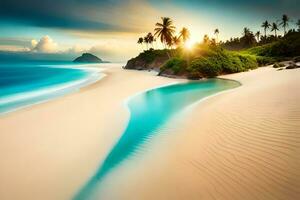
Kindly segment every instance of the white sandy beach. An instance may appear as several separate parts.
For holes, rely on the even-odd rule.
[[[224,76],[241,82],[242,86],[199,103],[189,111],[172,134],[165,136],[145,153],[145,157],[136,164],[134,170],[125,169],[112,174],[113,182],[108,181],[103,194],[106,199],[136,200],[195,199],[268,199],[297,199],[300,195],[300,73],[300,69],[277,71],[269,66],[248,72]],[[170,83],[178,80],[154,76],[147,72],[124,70],[117,67],[105,70],[107,77],[79,92],[42,104],[37,105],[0,117],[0,200],[63,200],[70,199],[97,169],[99,164],[123,131],[129,116],[124,104],[124,99],[146,89]]]
[[[187,199],[191,200],[208,199],[244,200],[263,199],[268,200],[272,199],[293,200],[298,199],[300,195],[300,87],[300,70],[289,70],[277,71],[269,66],[249,72],[229,75],[223,77],[240,81],[244,85],[235,89],[213,97],[194,106],[186,113],[185,118],[180,124],[176,123],[177,128],[171,130],[169,134],[157,138],[156,144],[149,146],[142,159],[138,159],[112,174],[108,180],[102,185],[101,198],[106,199],[126,199],[135,200],[142,199],[146,200],[157,199],[161,200],[168,199]],[[117,192],[113,192],[117,188]]]

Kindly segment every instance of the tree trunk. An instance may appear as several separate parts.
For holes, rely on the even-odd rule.
[[[265,40],[266,38],[266,28],[264,29],[265,35]]]
[[[166,43],[164,41],[164,46],[167,51],[166,52],[169,59],[172,57],[170,56],[167,48],[166,47]]]

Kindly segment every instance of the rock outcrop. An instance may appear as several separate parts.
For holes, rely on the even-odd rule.
[[[166,51],[162,50],[148,50],[150,51],[146,51],[140,54],[136,57],[129,60],[124,68],[126,69],[145,70],[150,70],[161,71],[159,70],[169,58]]]

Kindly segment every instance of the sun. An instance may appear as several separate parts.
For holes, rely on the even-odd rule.
[[[184,45],[185,49],[189,50],[193,49],[193,48],[195,44],[196,43],[191,40],[187,40],[189,41],[186,41]]]

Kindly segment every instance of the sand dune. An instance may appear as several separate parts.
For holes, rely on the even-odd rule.
[[[248,200],[259,199],[294,200],[300,198],[300,74],[300,70],[289,70],[277,71],[271,68],[263,68],[249,72],[225,76],[239,81],[244,85],[229,92],[213,97],[208,100],[193,106],[185,115],[185,119],[179,124],[177,129],[171,129],[168,134],[157,138],[144,153],[143,158],[136,158],[133,163],[117,170],[105,182],[100,196],[104,199],[161,199],[187,199],[192,200],[205,199],[221,199],[228,200],[239,199]]]

